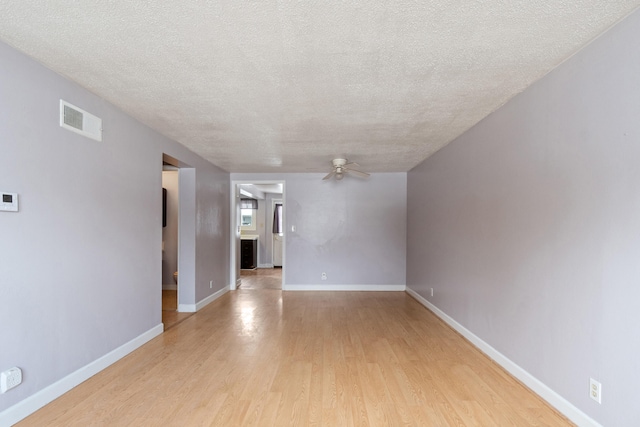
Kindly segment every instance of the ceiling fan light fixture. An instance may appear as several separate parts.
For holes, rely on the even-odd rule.
[[[342,158],[337,158],[332,160],[333,170],[327,175],[322,180],[327,180],[333,177],[337,180],[342,180],[345,174],[352,174],[358,177],[362,178],[366,178],[370,176],[370,174],[356,169],[355,168],[360,166],[354,162],[350,162],[346,159]]]

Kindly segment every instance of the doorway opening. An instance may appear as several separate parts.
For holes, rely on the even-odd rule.
[[[179,206],[179,168],[163,161],[162,176],[163,208],[162,249],[162,315],[165,328],[171,323],[177,312],[178,306],[178,248]]]
[[[190,234],[189,227],[184,227],[184,213],[196,207],[184,202],[184,195],[196,190],[193,182],[189,179],[192,174],[193,170],[179,161],[167,155],[163,155],[162,176],[162,263],[162,283],[161,287],[162,299],[162,322],[166,330],[193,314],[180,309],[183,305],[184,295],[188,294],[189,286],[195,286],[188,281],[189,275],[179,274],[184,270],[188,271],[190,265],[195,263],[195,259],[189,259],[182,255],[190,253],[184,250],[185,242],[188,243]]]
[[[231,250],[231,289],[282,289],[284,284],[285,252],[285,210],[284,181],[233,181],[231,195],[231,225],[232,229]]]

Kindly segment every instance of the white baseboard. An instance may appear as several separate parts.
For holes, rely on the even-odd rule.
[[[283,287],[283,291],[405,291],[406,287],[405,285],[337,285],[333,284],[325,285],[320,284],[300,285],[285,284]]]
[[[195,304],[179,304],[177,312],[196,312],[198,311],[207,305],[220,297],[226,293],[230,290],[230,286],[225,286],[224,288],[207,297],[200,301]]]
[[[274,268],[274,265],[272,264],[258,264],[258,268]]]
[[[197,304],[178,304],[177,312],[195,312],[197,311],[196,306],[197,308]]]
[[[601,425],[584,413],[553,390],[481,339],[434,305],[411,288],[407,287],[406,292],[431,311],[464,337],[480,350],[520,381],[528,387],[573,422],[579,426],[584,426],[601,427]]]
[[[162,286],[162,290],[177,290],[177,285],[175,284],[163,284]]]
[[[86,380],[119,360],[157,336],[163,333],[163,325],[160,324],[81,368],[50,385],[12,406],[0,413],[0,426],[9,426],[14,424],[25,418]]]
[[[235,283],[231,282],[228,286],[229,290],[237,290],[241,285],[241,278],[238,276],[236,279]]]

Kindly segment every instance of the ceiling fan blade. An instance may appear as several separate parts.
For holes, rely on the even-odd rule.
[[[345,168],[345,170],[349,173],[353,174],[362,178],[366,178],[370,176],[370,174],[365,172],[359,171],[358,170]]]
[[[345,164],[344,167],[347,167],[354,166],[359,168],[361,166],[358,163],[354,162],[349,162]]]
[[[335,171],[333,171],[331,172],[323,178],[323,180],[327,180],[331,178],[334,174],[335,176]]]

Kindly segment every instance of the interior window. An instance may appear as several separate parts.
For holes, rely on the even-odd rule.
[[[255,215],[256,209],[241,209],[241,228],[245,230],[256,230],[255,221]]]

